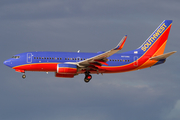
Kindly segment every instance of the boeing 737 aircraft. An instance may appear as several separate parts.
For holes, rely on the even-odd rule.
[[[13,69],[17,72],[23,73],[22,78],[26,78],[25,71],[32,71],[51,72],[55,72],[56,77],[72,78],[79,74],[85,74],[84,82],[89,82],[92,78],[91,74],[118,73],[132,71],[150,67],[161,64],[165,62],[166,58],[175,53],[177,51],[170,52],[164,54],[164,51],[173,20],[164,20],[159,26],[149,37],[139,48],[127,52],[116,54],[118,51],[122,49],[125,43],[127,36],[126,34],[116,47],[106,52],[91,53],[69,52],[28,52],[15,55],[11,58],[3,62],[5,65]]]

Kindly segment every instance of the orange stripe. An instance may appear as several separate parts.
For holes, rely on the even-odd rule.
[[[148,59],[144,64],[137,68],[137,69],[141,69],[146,68],[152,66],[158,62],[158,61]],[[162,46],[158,49],[154,55],[152,55],[152,57],[160,55],[164,53],[164,49],[166,45],[167,41],[167,39]]]

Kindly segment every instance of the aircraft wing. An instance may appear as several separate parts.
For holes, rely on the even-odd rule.
[[[91,67],[99,65],[98,66],[104,65],[102,64],[107,65],[109,64],[105,63],[109,60],[107,58],[112,55],[114,54],[123,48],[124,45],[127,37],[127,35],[125,35],[116,47],[106,52],[93,57],[87,59],[79,62],[76,64],[80,67],[86,67],[91,66]]]

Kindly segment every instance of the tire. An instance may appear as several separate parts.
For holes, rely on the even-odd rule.
[[[87,82],[91,81],[85,78],[84,81],[84,82],[89,83]]]
[[[92,76],[88,74],[88,75],[85,76],[84,80],[87,84],[92,78]]]
[[[22,75],[22,78],[25,79],[26,77],[26,75]]]

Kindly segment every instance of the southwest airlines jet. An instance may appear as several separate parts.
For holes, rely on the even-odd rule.
[[[84,82],[89,82],[92,78],[91,74],[108,73],[118,73],[132,71],[150,67],[161,64],[165,62],[166,58],[175,53],[177,51],[170,52],[164,54],[164,51],[173,20],[164,20],[157,28],[141,46],[137,49],[122,53],[116,54],[118,51],[122,49],[126,41],[127,35],[125,35],[116,47],[106,52],[91,53],[69,52],[28,52],[15,55],[12,58],[5,61],[4,62],[5,65],[13,69],[17,72],[23,73],[22,78],[26,78],[25,71],[33,71],[50,72],[54,72],[56,77],[72,78],[79,74],[85,74]]]

